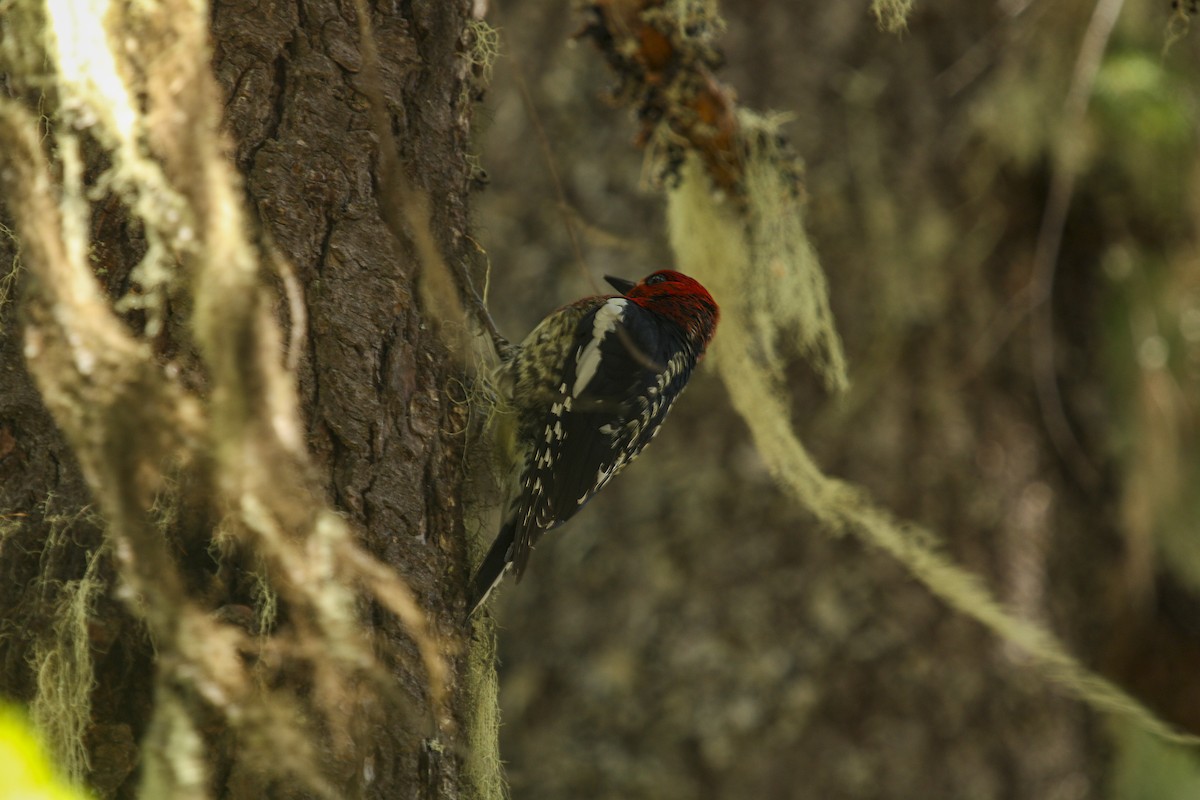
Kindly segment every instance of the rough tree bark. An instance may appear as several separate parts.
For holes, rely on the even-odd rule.
[[[363,548],[401,576],[426,614],[427,631],[450,666],[445,710],[431,711],[430,679],[411,626],[402,624],[376,599],[357,606],[388,681],[364,677],[335,699],[336,711],[306,721],[320,734],[315,763],[336,796],[455,797],[468,793],[463,729],[464,659],[461,588],[466,565],[462,496],[466,417],[459,365],[450,358],[418,296],[418,277],[431,267],[382,223],[376,187],[380,147],[397,147],[413,186],[430,199],[432,233],[447,263],[467,266],[474,250],[468,246],[469,126],[476,86],[468,2],[414,2],[371,9],[393,137],[382,144],[372,129],[355,6],[349,2],[235,2],[212,3],[212,68],[236,167],[243,177],[247,231],[256,244],[266,299],[289,334],[288,363],[296,368],[304,446],[312,457],[296,503],[281,489],[276,517],[327,500],[356,533]],[[7,207],[0,219],[17,232],[0,240],[0,263],[21,265],[0,301],[0,694],[32,705],[68,762],[101,797],[134,797],[167,741],[146,735],[172,669],[147,633],[144,610],[119,566],[122,535],[96,502],[96,487],[46,407],[26,362],[30,332],[44,323],[28,309],[41,266],[23,237],[18,208]],[[198,459],[166,472],[170,479],[138,500],[163,504],[151,518],[164,537],[185,598],[212,619],[213,630],[242,630],[243,667],[284,699],[320,695],[322,653],[303,651],[315,623],[268,581],[284,579],[244,540],[215,544],[231,510],[222,506],[222,474],[203,463],[217,457],[200,446]],[[265,751],[252,723],[229,724],[239,711],[213,696],[184,692],[187,712],[203,743],[206,780],[193,797],[305,796],[319,788],[260,768],[248,753]],[[101,142],[84,138],[85,181],[97,199],[88,217],[91,262],[110,300],[137,291],[134,269],[150,248],[144,226],[114,192],[93,187],[110,163]],[[164,369],[206,408],[213,401],[215,360],[197,344],[192,293],[172,284],[161,331],[148,331],[149,311],[125,311],[125,334],[151,343],[151,371]],[[7,96],[51,113],[46,152],[57,160],[55,92],[23,72],[15,30],[4,30]],[[155,29],[111,30],[111,39],[129,43],[130,59],[173,43],[153,40]],[[187,126],[187,97],[208,91],[205,77],[172,88]],[[72,719],[63,709],[91,702],[85,719]],[[39,29],[44,13],[31,6],[19,9]],[[131,394],[122,401],[135,421],[141,399]],[[319,527],[297,526],[319,548]],[[367,569],[354,579],[368,585],[381,576]],[[190,8],[163,7],[157,13],[191,14]],[[257,630],[258,619],[273,614],[268,630]],[[291,475],[269,476],[288,487]],[[136,438],[136,421],[123,434]]]

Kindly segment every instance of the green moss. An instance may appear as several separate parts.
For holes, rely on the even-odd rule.
[[[14,232],[2,223],[0,223],[0,235],[10,241],[13,249],[13,255],[11,261],[6,265],[0,267],[0,314],[3,314],[5,308],[14,300],[16,279],[20,270],[20,244]]]
[[[500,53],[500,38],[499,31],[483,20],[477,19],[470,19],[467,23],[468,46],[467,57],[470,64],[478,70],[480,82],[485,86],[491,83],[494,64]]]
[[[658,16],[676,28],[682,39],[705,42],[714,38],[725,30],[726,24],[720,14],[717,0],[669,0],[660,11],[650,7],[643,11],[644,19],[653,20]]]
[[[477,373],[482,376],[468,393],[469,419],[466,434],[469,438],[465,451],[467,460],[464,487],[464,526],[468,532],[468,572],[481,560],[498,528],[500,506],[506,490],[502,479],[515,474],[510,463],[515,456],[512,427],[513,413],[500,402],[493,375],[481,363]],[[500,712],[498,690],[496,629],[491,613],[485,609],[476,613],[469,625],[471,629],[464,661],[463,719],[466,748],[464,770],[469,797],[475,800],[504,800],[507,790],[499,749]]]
[[[782,378],[784,362],[790,353],[805,356],[832,390],[844,390],[848,385],[846,361],[831,312],[827,282],[804,228],[806,218],[800,186],[800,163],[783,149],[778,130],[781,120],[742,112],[738,120],[746,141],[744,239],[749,248],[742,257],[744,264],[739,302],[746,308],[756,342],[765,362],[777,378]],[[735,242],[744,237],[724,236],[725,240]]]
[[[29,710],[33,723],[49,743],[55,761],[70,780],[79,783],[83,781],[89,767],[85,736],[91,721],[91,693],[95,683],[90,645],[89,626],[95,598],[107,586],[99,576],[99,568],[105,556],[105,548],[88,552],[86,573],[79,579],[60,583],[47,579],[45,571],[40,591],[50,598],[54,609],[53,620],[49,628],[38,633],[29,658],[36,682],[36,692]],[[48,518],[50,533],[45,542],[43,565],[59,556],[55,552],[75,547],[72,532],[76,519]]]
[[[465,773],[472,800],[504,800],[507,794],[499,748],[500,714],[496,665],[497,644],[494,621],[485,611],[473,620],[473,629],[466,661],[465,685],[466,710],[464,723],[468,750],[465,762]]]
[[[898,33],[906,29],[908,17],[914,4],[914,0],[872,0],[871,8],[880,27],[892,33]]]

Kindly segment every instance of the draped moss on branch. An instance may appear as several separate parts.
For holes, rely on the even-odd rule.
[[[1035,622],[1018,618],[1001,605],[983,583],[936,548],[936,536],[917,525],[897,520],[857,487],[823,474],[791,426],[789,394],[782,367],[795,355],[808,359],[830,389],[847,385],[845,361],[829,308],[825,279],[805,231],[799,168],[768,123],[736,110],[731,92],[712,77],[712,27],[696,31],[697,18],[685,26],[663,23],[664,10],[652,4],[595,3],[596,24],[587,32],[626,84],[622,93],[636,108],[643,125],[642,143],[670,141],[672,146],[654,153],[666,178],[669,235],[677,260],[707,285],[723,305],[722,329],[713,346],[713,359],[734,404],[748,426],[762,456],[779,484],[816,516],[832,534],[852,533],[895,558],[933,593],[1027,653],[1043,675],[1094,708],[1119,715],[1161,738],[1191,745],[1200,744],[1200,738],[1176,731],[1126,692],[1083,666],[1056,637]],[[876,2],[881,22],[893,29],[901,26],[911,2]]]
[[[740,218],[694,161],[683,171],[680,183],[669,193],[669,222],[672,244],[680,263],[686,263],[723,301],[722,337],[714,345],[714,361],[735,406],[750,429],[758,449],[779,483],[821,520],[830,533],[852,533],[897,559],[919,580],[953,608],[972,617],[1027,653],[1045,676],[1093,707],[1125,717],[1145,730],[1170,741],[1198,745],[1200,738],[1177,732],[1122,689],[1084,667],[1056,637],[1032,621],[1017,618],[1007,611],[977,577],[963,570],[935,548],[936,536],[918,526],[897,520],[876,505],[863,490],[825,475],[811,458],[791,427],[787,388],[763,353],[762,336],[772,317],[753,305],[753,296],[743,291],[747,280],[764,280],[786,295],[788,283],[812,284],[803,271],[816,267],[815,262],[802,266],[793,263],[781,271],[779,262],[755,263],[755,210]],[[811,254],[811,249],[799,242],[778,244],[779,251]],[[811,354],[814,345],[801,337],[800,350]],[[750,195],[746,208],[756,209],[759,203]],[[821,337],[821,324],[813,323],[814,336]],[[819,370],[827,369],[818,354],[815,364]],[[799,226],[789,233],[804,237]],[[764,278],[772,263],[777,267]]]
[[[915,4],[915,0],[871,0],[871,10],[881,28],[893,33],[898,33],[906,29],[908,17]]]

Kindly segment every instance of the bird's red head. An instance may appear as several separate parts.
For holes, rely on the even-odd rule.
[[[607,275],[605,280],[627,298],[645,309],[664,316],[679,325],[702,350],[712,338],[719,318],[719,308],[708,291],[695,279],[673,270],[659,270],[636,283]]]

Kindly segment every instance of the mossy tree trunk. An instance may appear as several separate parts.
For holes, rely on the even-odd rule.
[[[462,509],[465,415],[460,372],[419,299],[418,281],[431,266],[382,222],[377,193],[379,149],[396,147],[414,190],[428,196],[432,236],[447,264],[468,262],[469,126],[475,87],[469,50],[470,2],[426,1],[372,9],[381,86],[392,122],[392,139],[381,142],[372,127],[355,4],[310,0],[261,3],[233,0],[211,8],[211,73],[173,88],[184,128],[203,138],[205,126],[188,117],[190,98],[212,92],[244,191],[244,233],[259,263],[249,291],[228,295],[230,353],[220,349],[223,309],[201,281],[224,268],[185,248],[158,308],[122,310],[117,338],[149,347],[148,371],[198,407],[201,432],[182,431],[165,458],[138,462],[157,476],[136,487],[132,515],[160,535],[167,569],[179,586],[147,598],[156,576],[125,572],[141,555],[105,497],[121,479],[78,451],[88,432],[62,426],[63,408],[89,404],[88,384],[49,411],[43,395],[55,380],[26,360],[43,320],[45,270],[19,193],[5,196],[0,219],[14,235],[0,239],[0,263],[20,268],[0,286],[0,695],[27,704],[55,742],[59,759],[103,797],[135,797],[157,771],[197,755],[170,749],[200,746],[203,779],[183,793],[180,774],[172,778],[180,796],[243,797],[279,796],[456,797],[464,793],[462,588],[466,561]],[[89,189],[88,258],[108,303],[146,288],[136,268],[156,241],[119,193],[96,182],[119,158],[83,132],[83,185]],[[187,643],[158,642],[153,619],[165,630],[189,618],[187,609],[197,610],[220,636],[238,637],[232,669],[274,702],[238,704],[216,681],[188,683]],[[352,605],[378,664],[335,678],[341,645],[362,633],[307,612],[299,567],[307,564],[373,590]],[[271,395],[289,384],[268,374],[285,365],[298,394],[301,454],[248,466],[260,428],[227,425],[229,419],[287,405]],[[50,113],[43,152],[57,181],[62,127],[53,90],[44,98],[9,41],[2,67],[11,104]],[[121,401],[128,424],[110,451],[135,452],[142,413],[147,436],[174,413],[165,398],[128,392]],[[271,723],[292,718],[315,743],[308,771],[273,757]],[[173,160],[151,129],[147,151],[166,165],[167,182],[184,197],[201,190],[183,177],[199,147]],[[392,614],[404,593],[369,564],[368,553],[402,578],[425,617],[419,633]],[[271,524],[264,524],[228,485],[223,463],[241,464]],[[129,42],[130,64],[147,52],[180,44],[153,40],[155,29],[110,30],[110,40]],[[247,297],[266,308],[261,337],[236,338],[240,304]],[[431,690],[430,654],[447,663],[445,704]],[[153,92],[156,64],[147,59],[131,82],[146,81],[151,112],[165,110]],[[190,739],[162,714],[167,697],[181,698]],[[345,520],[361,548],[321,538]],[[286,533],[282,551],[254,536],[275,529]],[[186,209],[202,221],[223,213],[198,203]],[[144,607],[158,597],[179,600],[181,609]],[[224,383],[223,358],[241,378]],[[266,429],[290,422],[264,413]],[[37,28],[42,11],[21,9]]]

